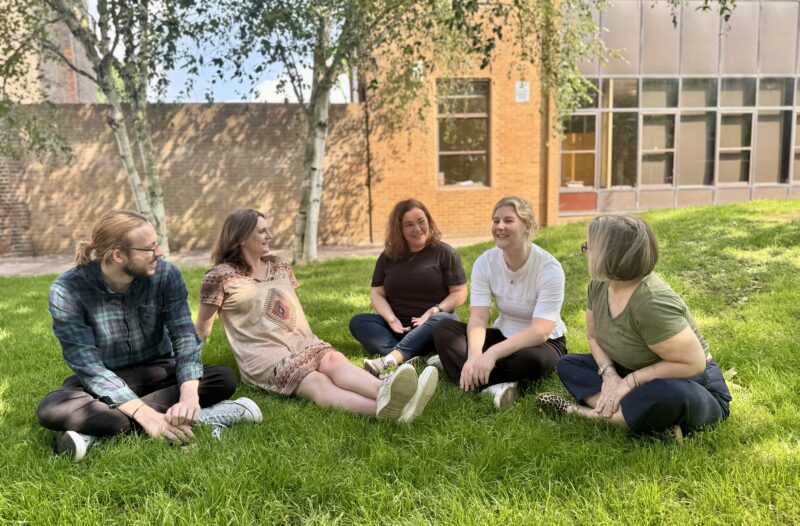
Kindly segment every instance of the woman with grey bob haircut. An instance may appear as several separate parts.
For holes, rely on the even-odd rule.
[[[609,421],[638,433],[669,430],[678,439],[687,433],[727,418],[731,397],[720,370],[708,351],[708,346],[682,298],[652,272],[658,260],[658,245],[652,231],[640,217],[609,215],[596,217],[587,225],[588,238],[581,248],[588,258],[589,272],[592,278],[588,288],[588,303],[586,313],[586,332],[591,354],[563,356],[556,367],[560,380],[579,403],[574,403],[555,393],[543,393],[537,397],[537,405],[543,409]]]

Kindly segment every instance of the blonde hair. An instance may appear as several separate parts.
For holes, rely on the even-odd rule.
[[[593,279],[603,281],[613,280],[628,281],[644,277],[652,272],[658,260],[659,254],[657,240],[648,225],[639,216],[603,215],[595,218],[587,225],[588,265],[590,274]]]
[[[113,210],[100,217],[95,223],[92,230],[91,241],[79,241],[76,247],[75,258],[76,266],[87,265],[91,260],[103,261],[107,260],[115,249],[127,248],[127,242],[126,237],[129,232],[148,222],[146,217],[136,212],[124,210]]]
[[[523,222],[527,227],[530,235],[535,231],[537,227],[531,203],[527,200],[518,196],[506,196],[499,200],[493,208],[492,217],[500,207],[509,206],[513,208],[516,214]]]

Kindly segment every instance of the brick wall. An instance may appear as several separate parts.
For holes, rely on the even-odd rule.
[[[153,137],[159,160],[172,250],[209,250],[226,215],[239,207],[254,207],[266,213],[272,223],[276,246],[290,246],[300,193],[306,124],[298,106],[270,104],[175,104],[152,106]],[[406,129],[389,133],[378,124],[371,135],[372,168],[373,240],[381,244],[389,211],[398,200],[413,196],[423,201],[430,209],[446,237],[489,237],[492,206],[503,196],[517,194],[532,200],[538,223],[555,223],[557,206],[556,151],[548,147],[550,123],[542,108],[539,84],[531,81],[529,102],[515,102],[514,81],[525,80],[516,69],[510,72],[496,67],[493,72],[468,71],[464,77],[490,78],[490,187],[438,187],[437,182],[437,136],[435,105],[425,111],[421,122],[413,109],[407,109]],[[113,136],[105,122],[105,109],[99,105],[61,105],[54,119],[74,150],[76,161],[69,166],[53,167],[31,162],[16,166],[4,163],[1,174],[19,173],[0,182],[0,200],[17,205],[0,209],[0,223],[3,227],[0,255],[23,251],[33,255],[71,252],[77,240],[87,237],[96,218],[108,209],[134,207]],[[355,104],[332,106],[319,237],[322,244],[357,244],[370,242],[363,106]],[[10,232],[17,232],[18,248],[10,249]]]
[[[491,215],[494,204],[504,196],[517,195],[527,198],[532,203],[537,222],[541,224],[555,223],[554,208],[548,200],[554,187],[557,206],[557,184],[551,181],[554,171],[548,170],[551,157],[558,158],[548,146],[551,123],[541,99],[541,88],[532,71],[524,71],[512,65],[510,56],[500,54],[487,70],[467,69],[456,74],[459,78],[490,79],[489,187],[438,186],[437,129],[435,104],[424,111],[425,117],[421,123],[416,117],[416,111],[408,110],[408,128],[400,133],[389,133],[378,128],[372,141],[378,183],[373,188],[375,232],[377,240],[382,238],[387,218],[394,203],[403,198],[415,197],[426,203],[445,237],[490,237]],[[530,80],[529,102],[515,102],[515,81]],[[427,97],[436,98],[432,85]]]
[[[300,193],[302,171],[305,124],[297,106],[256,104],[153,105],[151,114],[154,141],[160,164],[171,243],[173,250],[209,249],[226,215],[237,208],[254,207],[266,213],[272,223],[278,247],[290,245]],[[68,166],[54,167],[31,161],[19,167],[21,186],[11,193],[9,184],[0,185],[0,194],[4,203],[16,197],[29,210],[30,255],[71,252],[76,242],[89,235],[93,223],[100,214],[112,208],[132,208],[134,204],[113,136],[105,121],[105,109],[99,105],[61,105],[54,118],[74,150],[76,161]],[[320,242],[327,244],[356,243],[368,240],[366,214],[366,175],[360,107],[356,105],[338,105],[331,108],[331,124],[320,225]],[[17,223],[4,208],[0,213],[0,224]],[[1,247],[8,245],[5,226]],[[7,255],[9,250],[0,248],[0,255]]]
[[[0,157],[0,255],[17,256],[28,255],[32,253],[32,234],[30,228],[30,218],[25,200],[25,189],[22,183],[22,163],[6,158]]]

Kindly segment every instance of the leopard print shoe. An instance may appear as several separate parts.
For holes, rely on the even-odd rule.
[[[571,402],[561,395],[553,392],[546,392],[538,395],[535,400],[536,405],[542,411],[554,414],[567,414],[572,407],[577,407],[577,404]]]

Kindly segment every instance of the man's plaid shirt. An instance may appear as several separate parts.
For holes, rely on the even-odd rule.
[[[149,277],[136,277],[124,294],[116,293],[103,281],[99,263],[94,262],[71,269],[57,278],[49,289],[49,310],[53,319],[54,332],[61,344],[65,361],[81,381],[85,389],[113,407],[139,397],[113,371],[138,365],[151,364],[175,364],[178,383],[201,378],[203,370],[200,354],[201,343],[195,332],[187,302],[187,289],[178,269],[168,261],[158,260],[156,275]]]

